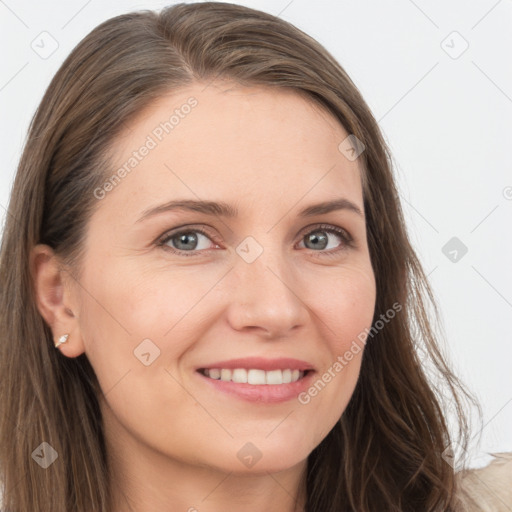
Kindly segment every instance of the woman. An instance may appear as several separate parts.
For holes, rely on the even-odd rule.
[[[433,300],[425,275],[409,242],[385,144],[373,116],[344,70],[316,41],[289,24],[268,14],[232,4],[206,2],[118,16],[97,27],[74,49],[52,81],[33,120],[13,188],[0,258],[2,344],[0,453],[5,511],[106,512],[178,510],[297,511],[454,510],[461,506],[455,466],[465,465],[469,431],[462,396],[478,405],[443,360],[426,311]],[[453,410],[460,423],[457,440],[448,432],[443,396],[451,393]],[[455,459],[450,452],[455,443],[462,449]],[[427,361],[435,374],[427,378]],[[417,354],[422,346],[428,361]]]

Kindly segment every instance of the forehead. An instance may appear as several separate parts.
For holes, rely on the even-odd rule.
[[[154,201],[160,197],[188,196],[195,199],[215,195],[217,200],[226,194],[246,195],[247,201],[258,201],[263,204],[289,197],[297,201],[308,193],[313,201],[317,197],[324,199],[341,194],[354,198],[361,196],[359,160],[351,161],[340,151],[339,146],[349,135],[341,124],[326,110],[304,96],[290,89],[254,86],[248,87],[226,82],[207,84],[198,83],[162,96],[155,100],[134,119],[113,145],[112,172],[125,167],[122,180],[111,193],[112,199],[130,194],[133,200],[148,193]]]

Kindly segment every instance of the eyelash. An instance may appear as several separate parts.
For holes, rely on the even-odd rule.
[[[157,246],[174,254],[181,255],[188,257],[192,257],[200,255],[203,251],[202,250],[182,251],[166,245],[171,239],[179,235],[194,232],[200,233],[208,238],[215,243],[219,244],[215,236],[202,229],[191,226],[174,232],[167,232],[157,240]],[[317,255],[332,257],[337,256],[340,252],[348,249],[354,247],[353,240],[349,233],[343,229],[332,225],[324,224],[320,224],[305,232],[300,241],[307,235],[317,231],[323,231],[336,234],[342,239],[342,246],[337,249],[318,251],[312,251]],[[211,250],[206,248],[206,251]]]

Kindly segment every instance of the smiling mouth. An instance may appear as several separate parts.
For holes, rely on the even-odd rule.
[[[238,368],[234,369],[212,368],[202,368],[197,371],[204,376],[214,380],[218,380],[226,382],[230,382],[257,385],[277,385],[295,383],[303,378],[312,370],[284,369],[280,369],[267,371],[258,369],[250,369]]]

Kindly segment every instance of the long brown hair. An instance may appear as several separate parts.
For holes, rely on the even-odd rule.
[[[434,326],[439,324],[434,298],[418,258],[410,244],[392,172],[392,159],[374,117],[346,72],[320,44],[294,26],[271,15],[234,4],[209,2],[194,4],[177,4],[157,12],[143,11],[117,16],[99,25],[76,46],[53,78],[34,116],[15,179],[5,225],[0,254],[0,408],[0,457],[4,510],[12,512],[109,512],[111,495],[110,478],[98,399],[101,389],[86,355],[68,359],[54,349],[52,334],[37,309],[29,261],[30,250],[38,243],[48,244],[79,275],[87,221],[99,202],[92,192],[112,174],[107,154],[124,126],[154,100],[165,93],[198,81],[206,83],[219,77],[243,84],[293,89],[332,113],[348,132],[363,142],[363,191],[369,249],[378,288],[374,322],[396,302],[403,307],[399,314],[367,339],[358,384],[340,420],[309,457],[306,479],[308,512],[358,511],[449,511],[455,508],[456,479],[446,451],[456,442],[463,448],[456,464],[461,468],[468,445],[469,424],[462,397],[481,407],[447,365]],[[44,440],[58,453],[58,460],[43,470],[31,456]],[[455,442],[447,424],[448,405],[459,426]],[[427,362],[433,375],[426,375]]]

